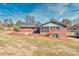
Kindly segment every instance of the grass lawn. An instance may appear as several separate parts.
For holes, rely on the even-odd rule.
[[[76,56],[74,55],[79,55],[79,40],[77,41],[69,39],[65,40],[53,40],[43,37],[35,37],[23,35],[22,37],[22,35],[16,36],[17,35],[11,36],[13,35],[7,35],[7,32],[1,31],[0,32],[0,55],[23,55],[27,56],[25,55],[31,56],[29,55],[40,56],[62,56],[60,55],[65,56],[63,55],[67,56],[65,55],[71,55]]]

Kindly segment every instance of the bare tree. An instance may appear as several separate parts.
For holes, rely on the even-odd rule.
[[[4,22],[5,26],[9,27],[13,26],[13,22],[11,18],[7,19],[5,19]]]
[[[36,20],[35,20],[34,16],[27,15],[26,18],[26,23],[25,21],[26,24],[35,25],[36,24]]]
[[[67,27],[69,30],[72,26],[72,21],[68,19],[64,19],[63,18],[62,23],[68,26]]]

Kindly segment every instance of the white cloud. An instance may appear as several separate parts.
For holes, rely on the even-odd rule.
[[[30,15],[35,16],[36,20],[39,20],[40,21],[42,20],[42,21],[46,21],[52,18],[55,18],[59,20],[63,19],[63,18],[69,18],[69,19],[74,20],[74,19],[78,19],[79,17],[78,15],[79,15],[79,11],[73,11],[73,10],[77,10],[79,8],[79,4],[72,4],[72,6],[74,6],[76,8],[70,9],[68,6],[69,5],[69,3],[61,3],[59,4],[57,3],[57,4],[53,4],[52,2],[51,4],[44,4],[43,6],[36,6],[40,8],[35,8],[32,12],[29,13]],[[5,3],[3,5],[10,8],[11,7],[11,8],[14,7],[14,12],[12,13],[13,16],[17,19],[19,19],[24,16],[21,15],[22,13],[21,13],[21,10],[18,8],[12,5],[8,5]],[[11,12],[6,9],[4,10],[7,11],[4,13],[11,14]],[[15,12],[15,11],[18,11],[18,12]],[[70,12],[70,11],[73,11],[73,12]],[[0,13],[1,15],[2,13]],[[14,16],[15,14],[16,16]],[[77,8],[77,9],[74,9]],[[19,17],[19,16],[21,16]],[[19,16],[18,16],[19,15]]]
[[[33,9],[35,10],[31,13],[29,14],[36,16],[36,18],[38,18],[46,21],[47,20],[48,20],[52,18],[60,20],[63,19],[64,15],[68,12],[68,9],[66,5],[69,5],[67,4],[46,4],[42,6],[37,9]]]

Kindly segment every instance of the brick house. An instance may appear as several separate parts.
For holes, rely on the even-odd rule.
[[[53,21],[51,21],[46,23],[39,25],[41,26],[30,25],[26,25],[19,27],[21,28],[20,31],[28,33],[37,33],[41,35],[46,35],[53,38],[62,39],[66,39],[67,37],[67,30],[66,25],[63,24],[59,22]]]
[[[34,25],[30,25],[24,24],[20,26],[20,32],[27,34],[34,33],[32,32],[36,29],[34,28],[38,28],[38,26]]]

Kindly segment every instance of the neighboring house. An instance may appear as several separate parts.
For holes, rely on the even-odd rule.
[[[74,33],[73,37],[74,35],[74,37],[79,38],[79,29],[73,31]]]
[[[20,32],[22,32],[26,34],[33,33],[33,32],[35,29],[36,28],[39,26],[33,25],[24,24],[20,26]]]
[[[53,38],[66,39],[67,37],[67,30],[66,25],[60,23],[55,21],[51,21],[46,23],[39,25],[41,26],[35,26],[31,25],[33,26],[29,26],[25,25],[23,28],[21,25],[20,29],[21,27],[21,31],[23,31],[27,33],[29,32],[32,33],[39,33],[41,35],[46,35]]]
[[[73,25],[71,29],[68,33],[69,33],[69,36],[79,38],[79,24],[74,24],[76,25]]]

